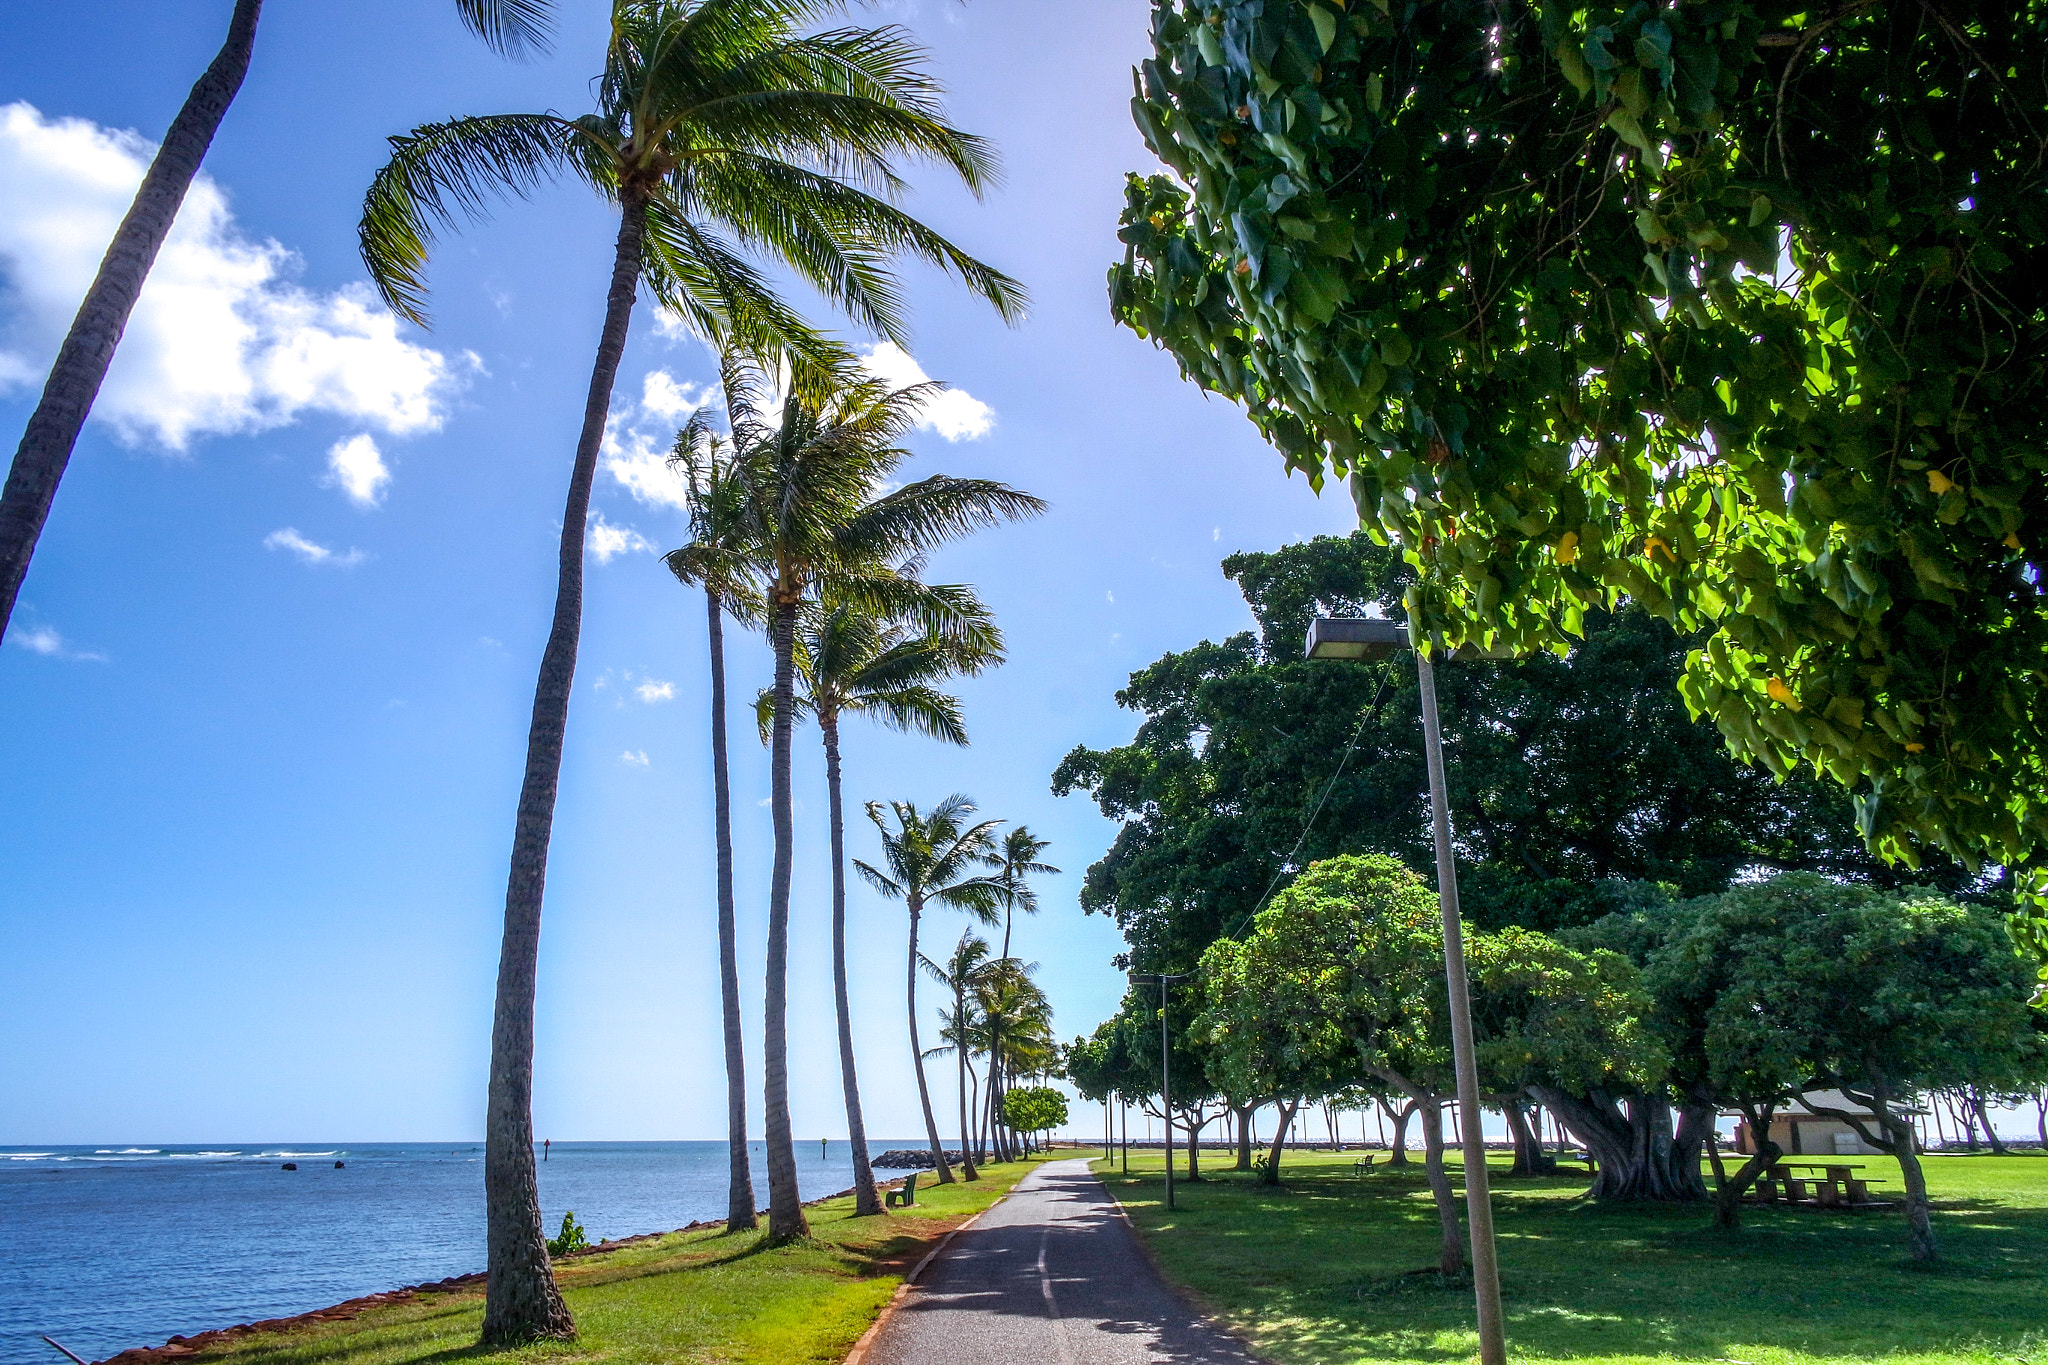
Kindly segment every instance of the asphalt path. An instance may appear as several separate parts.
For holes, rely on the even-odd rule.
[[[875,1338],[864,1365],[1158,1365],[1163,1362],[1217,1362],[1223,1365],[1255,1365],[1255,1358],[1198,1314],[1158,1278],[1110,1196],[1083,1160],[1065,1160],[1042,1165],[967,1230],[958,1234],[921,1277]]]

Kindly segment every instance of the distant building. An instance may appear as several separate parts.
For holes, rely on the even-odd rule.
[[[1850,1124],[1838,1118],[1810,1113],[1797,1102],[1774,1113],[1769,1136],[1786,1154],[1821,1156],[1880,1155]],[[1836,1109],[1853,1114],[1874,1132],[1881,1128],[1875,1114],[1835,1089],[1808,1092],[1801,1098],[1817,1108]],[[1739,1153],[1753,1154],[1756,1149],[1747,1119],[1738,1119],[1734,1146]],[[1926,1114],[1926,1110],[1901,1104],[1894,1111],[1911,1118]]]

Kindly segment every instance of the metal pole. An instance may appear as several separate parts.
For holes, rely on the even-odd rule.
[[[1468,987],[1433,669],[1426,651],[1416,648],[1417,663],[1431,799],[1455,1067],[1463,1144],[1467,1207],[1482,1365],[1505,1365],[1506,1359],[1496,1251]]]
[[[1170,1054],[1167,1015],[1167,980],[1163,975],[1159,979],[1161,996],[1162,1078],[1162,1111],[1165,1127],[1165,1158],[1166,1204],[1170,1211],[1176,1207],[1174,1185],[1174,1138],[1171,1114],[1170,1085]]]

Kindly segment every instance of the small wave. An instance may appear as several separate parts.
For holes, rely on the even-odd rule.
[[[3,1154],[9,1159],[18,1160],[48,1159],[57,1155],[51,1152],[12,1152]]]
[[[218,1158],[233,1157],[243,1155],[239,1150],[229,1151],[210,1151],[202,1150],[191,1154],[194,1156],[204,1158]]]
[[[161,1154],[162,1149],[150,1149],[130,1148],[128,1149],[95,1149],[93,1155],[152,1155]]]
[[[266,1158],[274,1157],[291,1158],[331,1157],[338,1155],[340,1149],[324,1151],[267,1151],[255,1154],[259,1157]]]

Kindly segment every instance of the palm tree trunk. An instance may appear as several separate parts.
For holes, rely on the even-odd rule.
[[[832,870],[832,941],[835,1003],[842,1082],[852,1157],[857,1217],[883,1213],[883,1206],[876,1192],[869,1159],[852,1040],[846,957],[845,853],[840,754],[836,712],[821,707],[818,716],[826,754]]]
[[[729,1172],[728,1232],[751,1230],[758,1225],[747,1143],[745,1066],[736,954],[736,933],[722,611],[716,588],[706,585],[711,681],[711,736],[714,771],[716,882],[724,1057],[727,1081]]]
[[[968,1181],[978,1181],[972,1149],[969,1110],[967,1052],[968,1048],[965,1006],[965,983],[964,979],[955,981],[955,1003],[954,1026],[956,1034],[955,1047],[958,1075],[959,1109],[959,1130],[961,1135],[962,1179]]]
[[[774,706],[771,745],[771,801],[774,835],[764,1006],[765,1138],[770,1197],[769,1239],[776,1244],[808,1235],[799,1192],[788,1105],[787,1031],[787,962],[789,909],[793,866],[792,759],[794,679],[793,644],[798,600],[777,597],[773,616]]]
[[[553,1280],[538,1200],[531,1122],[533,1023],[539,937],[549,845],[580,632],[585,531],[592,483],[641,270],[645,228],[644,199],[624,194],[605,321],[593,368],[564,514],[559,552],[557,602],[537,681],[509,875],[494,1020],[486,1128],[487,1292],[482,1339],[488,1346],[575,1335],[574,1321]]]
[[[914,895],[909,904],[909,949],[907,973],[907,992],[910,1039],[922,1112],[931,1153],[935,1161],[939,1184],[954,1183],[954,1178],[948,1164],[932,1110],[919,1036],[917,1002],[918,933],[921,916],[921,904]]]
[[[148,275],[227,109],[236,97],[250,64],[262,0],[237,0],[224,45],[187,96],[115,234],[55,360],[39,402],[28,421],[0,497],[0,632],[3,636],[60,481]]]

